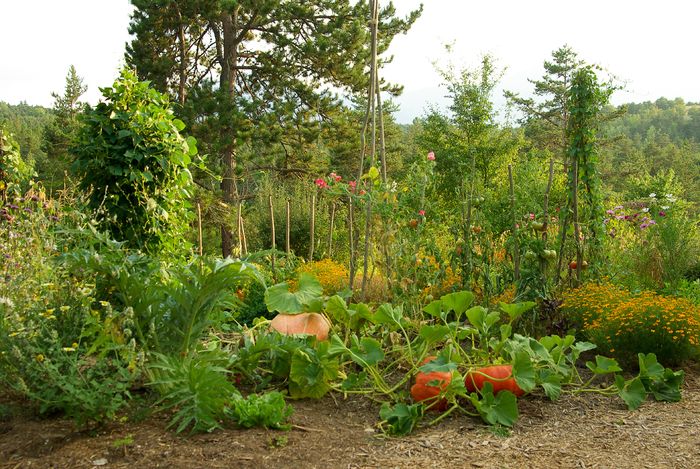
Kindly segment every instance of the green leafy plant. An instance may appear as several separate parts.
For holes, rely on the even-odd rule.
[[[190,427],[190,433],[201,432],[208,432],[221,427],[221,420],[226,417],[225,407],[239,394],[228,379],[229,372],[226,367],[226,358],[220,354],[211,352],[197,353],[171,356],[160,354],[153,354],[149,365],[149,369],[153,377],[149,384],[157,389],[161,397],[158,403],[163,410],[170,410],[174,412],[168,427],[174,427],[178,434]]]
[[[191,177],[188,167],[198,150],[194,138],[180,136],[185,124],[173,116],[167,96],[151,88],[148,82],[139,82],[134,72],[124,68],[112,87],[102,89],[104,100],[94,108],[89,108],[81,118],[82,125],[77,134],[77,142],[73,149],[76,156],[74,167],[81,177],[81,187],[91,191],[90,206],[98,212],[100,222],[117,238],[127,241],[132,247],[144,248],[154,252],[165,250],[173,254],[183,254],[183,238],[191,218],[189,201]]]
[[[259,427],[287,430],[291,427],[287,422],[293,412],[293,408],[286,403],[282,394],[274,391],[259,395],[255,394],[251,394],[244,398],[240,398],[234,399],[231,406],[227,411],[227,415],[244,428]]]

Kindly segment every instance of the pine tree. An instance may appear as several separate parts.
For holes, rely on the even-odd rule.
[[[83,79],[78,76],[75,67],[71,65],[66,76],[64,94],[52,93],[54,104],[52,111],[54,118],[52,122],[45,127],[42,147],[46,154],[45,160],[38,162],[37,168],[40,178],[44,180],[46,186],[50,188],[56,188],[62,180],[72,160],[69,149],[72,144],[78,127],[77,117],[85,105],[78,99],[87,91],[87,86],[83,85]]]
[[[127,48],[127,62],[136,67],[140,78],[150,80],[159,89],[177,96],[183,118],[201,142],[208,142],[207,153],[220,156],[222,178],[221,187],[224,203],[232,204],[238,197],[236,183],[240,148],[247,143],[279,144],[285,140],[312,141],[318,134],[318,121],[341,104],[335,89],[357,94],[366,88],[369,50],[367,20],[369,15],[367,2],[345,0],[312,0],[301,2],[278,0],[206,0],[166,1],[132,0],[135,8],[130,27],[135,38]],[[405,19],[397,18],[390,2],[381,15],[379,52],[385,51],[396,34],[406,32],[421,12],[415,11]],[[222,250],[225,257],[231,253],[232,237],[228,226],[222,226]]]

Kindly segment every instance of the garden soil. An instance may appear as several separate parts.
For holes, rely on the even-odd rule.
[[[345,399],[337,395],[318,400],[294,401],[293,428],[289,431],[227,429],[193,436],[179,436],[165,429],[167,422],[166,416],[152,415],[140,422],[113,423],[95,433],[77,432],[70,421],[58,419],[37,419],[17,412],[0,422],[0,469],[39,468],[281,468],[431,468],[700,468],[700,371],[696,368],[687,372],[682,401],[678,403],[645,402],[638,411],[627,411],[621,400],[591,394],[563,397],[555,403],[533,395],[520,400],[520,418],[509,436],[499,436],[491,432],[480,420],[463,416],[450,416],[434,427],[420,429],[405,438],[385,438],[377,430],[378,406],[370,400],[355,398]]]

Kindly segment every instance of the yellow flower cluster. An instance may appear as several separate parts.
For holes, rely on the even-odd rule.
[[[516,297],[517,289],[515,284],[509,284],[502,292],[492,298],[491,301],[493,305],[497,305],[502,302],[508,304],[514,302]]]
[[[643,291],[637,294],[633,294],[619,287],[609,284],[588,284],[576,290],[565,293],[562,308],[581,327],[582,331],[604,351],[632,359],[638,352],[655,353],[665,363],[679,363],[700,353],[700,308],[685,298],[661,295],[651,291]]]
[[[301,264],[297,270],[297,274],[302,273],[307,273],[317,277],[323,288],[324,294],[328,295],[332,295],[342,290],[348,286],[349,280],[349,272],[345,266],[329,258],[322,259],[322,260]]]

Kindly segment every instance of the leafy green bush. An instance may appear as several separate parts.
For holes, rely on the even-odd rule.
[[[105,99],[94,108],[88,108],[81,118],[82,125],[77,136],[77,142],[73,150],[77,156],[73,166],[82,178],[80,187],[91,191],[90,207],[98,211],[99,220],[115,237],[126,241],[133,247],[145,248],[154,252],[164,250],[179,255],[184,251],[182,242],[191,217],[189,199],[192,178],[188,168],[197,150],[194,138],[180,136],[185,124],[173,116],[167,96],[149,87],[149,82],[139,82],[134,72],[124,69],[113,87],[101,89]]]
[[[213,352],[189,353],[183,356],[173,355],[153,354],[149,366],[152,379],[149,384],[157,389],[161,397],[159,401],[163,409],[173,410],[174,414],[168,426],[175,427],[178,434],[189,427],[191,432],[209,432],[220,427],[220,420],[225,418],[225,406],[239,393],[227,378],[226,359],[221,354]]]
[[[0,201],[6,202],[7,198],[7,194],[16,195],[22,191],[22,186],[34,173],[33,168],[22,159],[18,144],[4,128],[0,125]]]
[[[244,428],[259,427],[278,429],[289,429],[290,427],[286,422],[293,412],[292,407],[287,405],[282,394],[276,391],[272,391],[261,395],[251,394],[244,399],[242,398],[233,400],[232,406],[228,412],[229,416]]]

